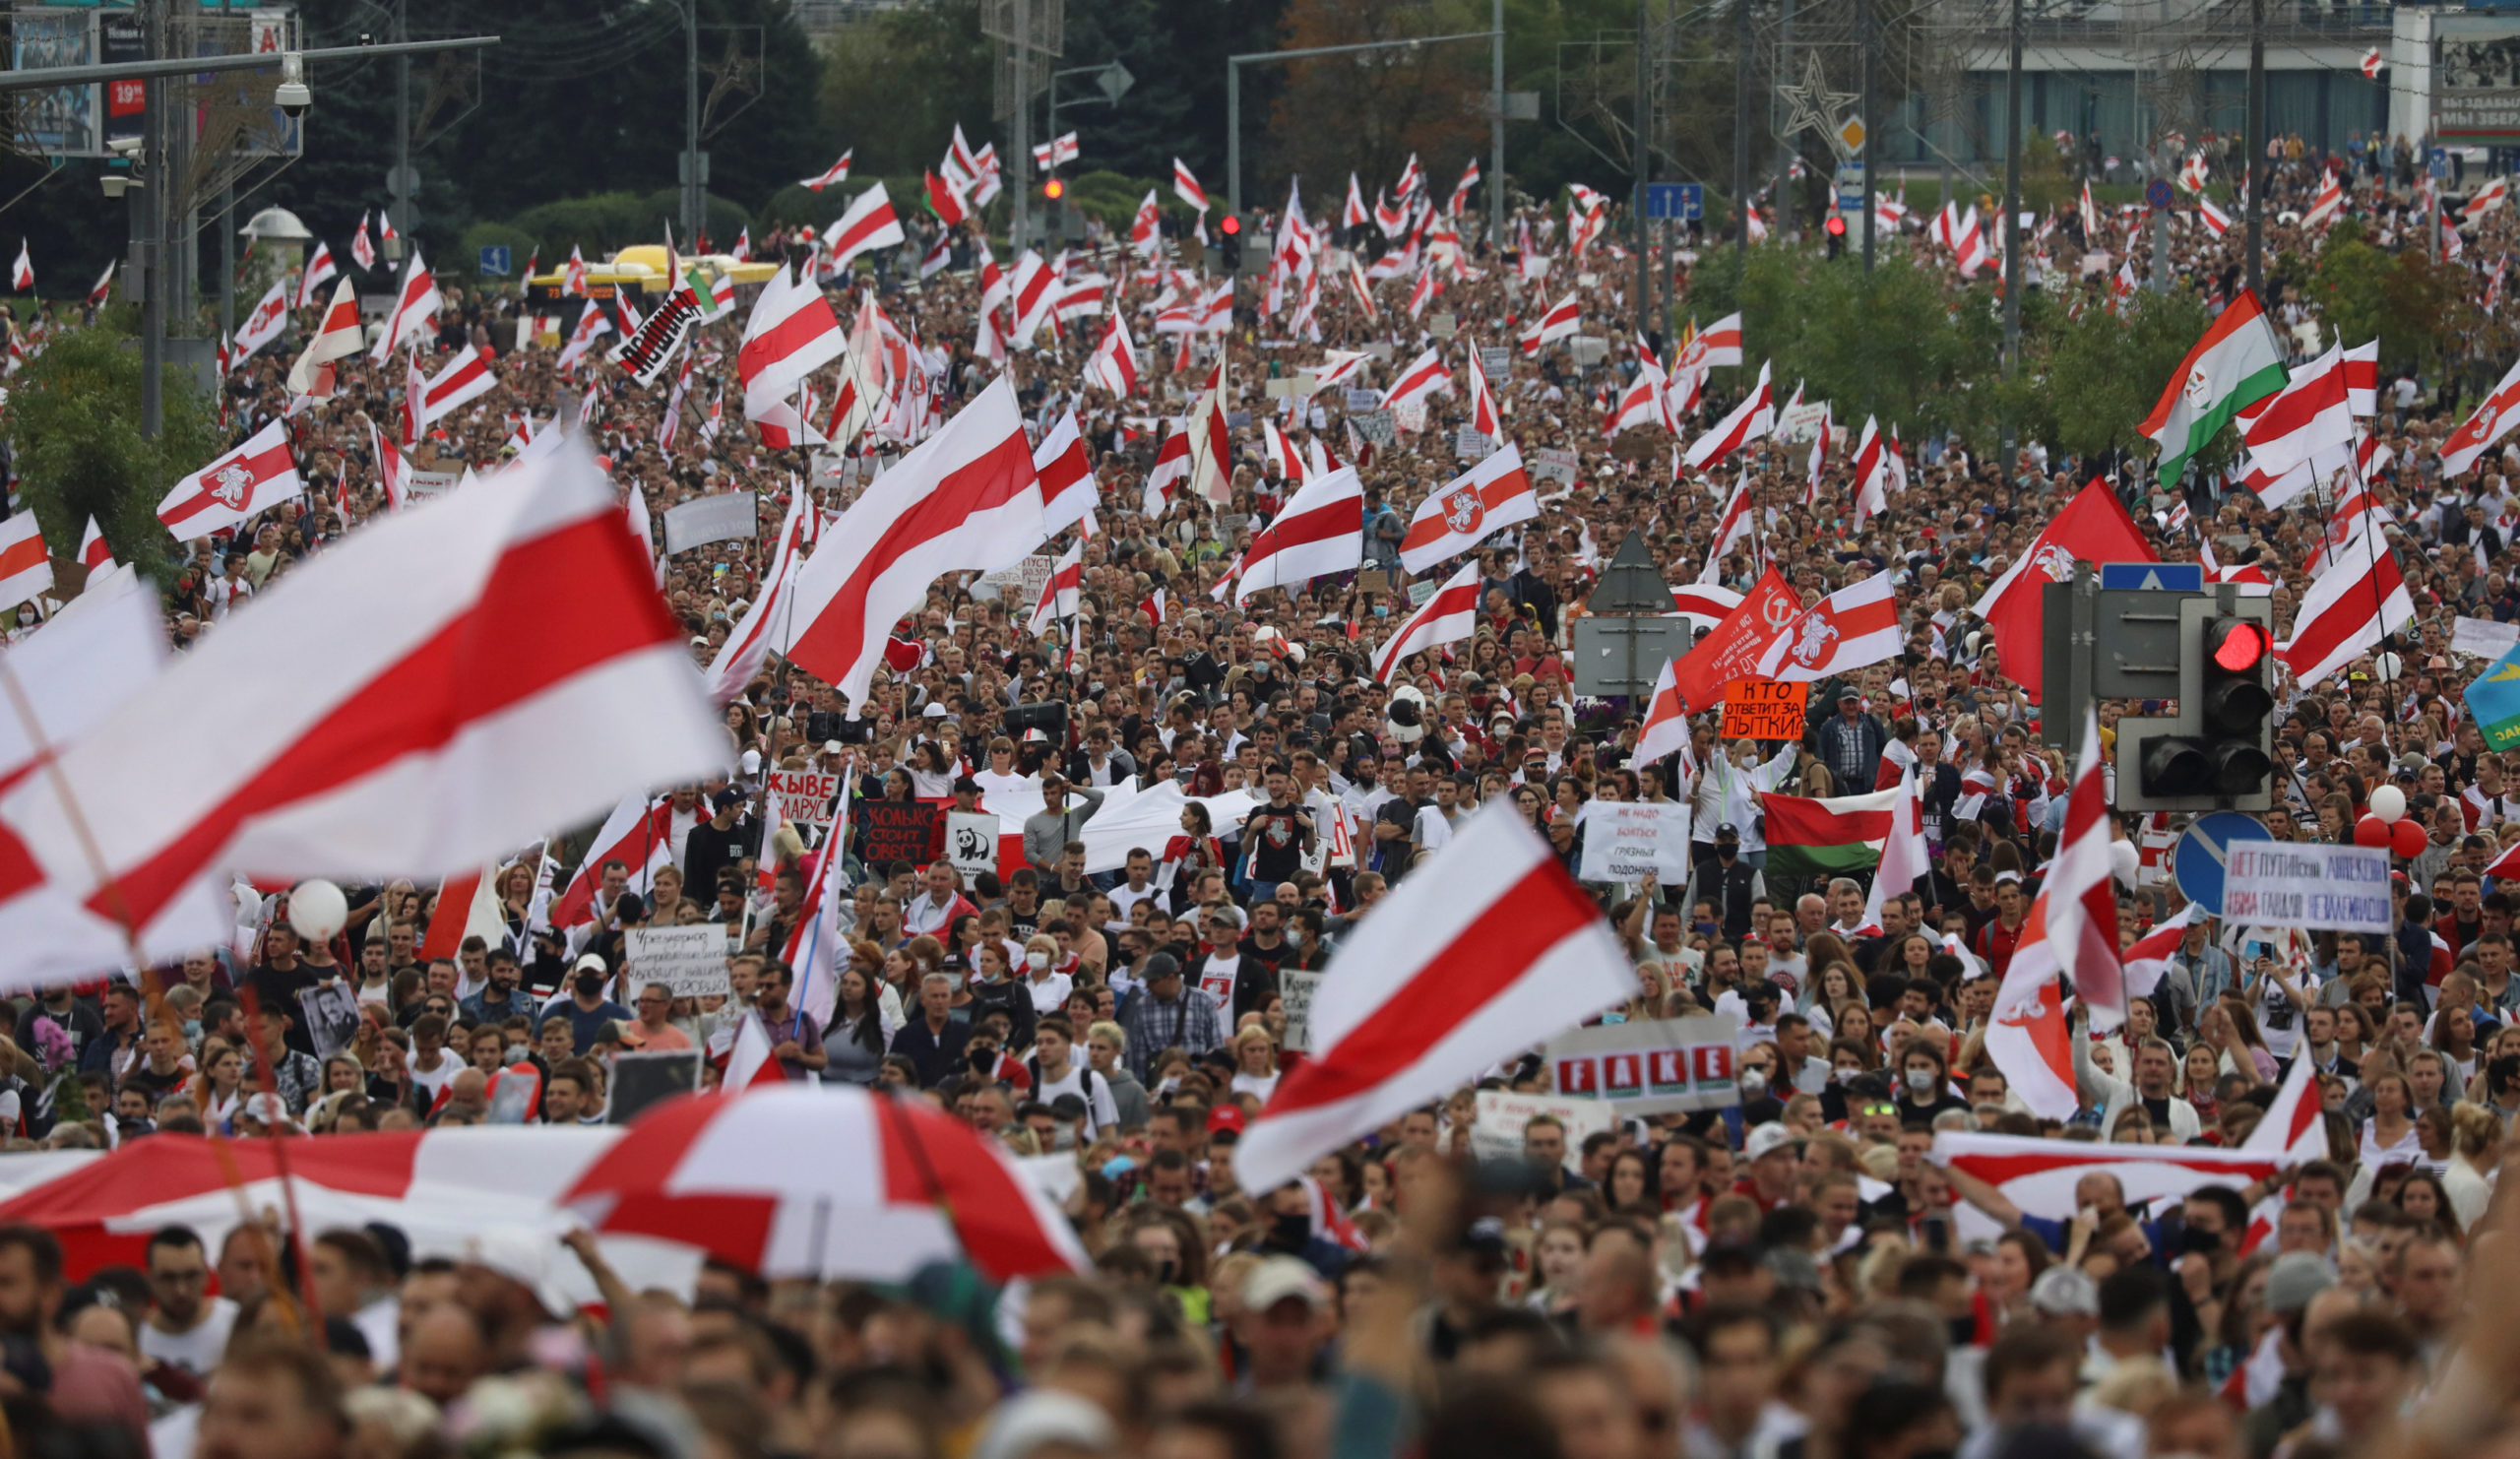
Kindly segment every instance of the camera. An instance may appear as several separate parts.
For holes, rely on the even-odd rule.
[[[274,93],[274,102],[291,121],[302,117],[311,104],[311,91],[306,83],[302,55],[295,51],[283,54],[281,80]]]

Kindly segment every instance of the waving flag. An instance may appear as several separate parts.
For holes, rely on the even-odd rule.
[[[1083,541],[1079,540],[1071,545],[1055,562],[1028,621],[1027,631],[1033,637],[1046,637],[1057,622],[1076,616],[1081,600]]]
[[[1254,536],[1243,559],[1233,601],[1240,606],[1254,594],[1278,586],[1293,591],[1312,579],[1360,568],[1363,548],[1363,489],[1354,468],[1344,468],[1308,481],[1290,498],[1276,519]]]
[[[2515,425],[2520,425],[2520,362],[2516,362],[2452,433],[2443,439],[2439,452],[2443,478],[2459,476],[2474,468],[2480,458]]]
[[[2057,1222],[2069,1222],[2078,1214],[2080,1180],[2094,1174],[2114,1178],[2129,1208],[2173,1206],[2203,1187],[2220,1185],[2236,1192],[2275,1174],[2287,1161],[2248,1145],[2236,1150],[2191,1145],[2152,1145],[1944,1131],[1935,1133],[1930,1159],[1937,1165],[1972,1174],[1995,1187],[2025,1215]]]
[[[1353,229],[1360,226],[1369,221],[1370,215],[1362,199],[1359,181],[1353,169],[1341,224],[1342,228]]]
[[[378,256],[369,231],[369,213],[363,210],[361,219],[350,245],[350,251],[354,264],[363,271],[369,271],[375,268]],[[530,265],[526,277],[532,279],[532,270]]]
[[[1210,205],[1208,197],[1190,169],[1182,160],[1175,157],[1172,161],[1173,175],[1173,190],[1180,200],[1203,215],[1209,211]]]
[[[705,680],[710,700],[721,708],[742,693],[767,660],[774,625],[786,611],[804,546],[812,541],[819,527],[820,512],[806,491],[794,488],[758,594],[735,624],[708,668]]]
[[[1388,685],[1399,665],[1409,657],[1471,638],[1477,630],[1479,603],[1483,590],[1480,565],[1476,561],[1466,564],[1403,623],[1373,656],[1375,679]]]
[[[737,373],[743,386],[746,415],[757,420],[785,403],[811,372],[841,356],[847,348],[845,335],[822,290],[796,278],[794,269],[783,267],[768,281],[750,312],[736,357]]]
[[[2042,1118],[2066,1119],[2080,1107],[2061,980],[2070,979],[2096,1032],[2106,1033],[2123,1022],[2128,1002],[2117,947],[2108,805],[2096,717],[2087,711],[2063,833],[1998,989],[1984,1047],[2023,1103]]]
[[[800,179],[800,184],[810,190],[817,193],[834,184],[847,181],[854,152],[852,148],[844,152],[836,162],[822,173],[810,178]]]
[[[1401,548],[1401,560],[1408,573],[1418,574],[1452,556],[1470,550],[1498,530],[1538,519],[1539,501],[1517,446],[1509,441],[1451,482],[1427,495],[1415,512]]]
[[[1088,362],[1083,376],[1085,385],[1101,387],[1121,400],[1135,394],[1138,381],[1137,359],[1127,325],[1125,311],[1114,309],[1103,338]]]
[[[1813,877],[1844,875],[1876,867],[1892,826],[1899,791],[1894,790],[1838,797],[1806,797],[1768,793],[1759,796],[1765,816],[1770,867],[1786,874]]]
[[[1749,443],[1770,435],[1776,427],[1776,414],[1770,365],[1764,361],[1753,388],[1732,412],[1690,445],[1684,459],[1689,470],[1700,471],[1726,458]]]
[[[2416,612],[2401,570],[2375,520],[2365,516],[2364,526],[2332,553],[2296,611],[2294,638],[2276,651],[2305,690],[2377,647],[2385,635],[2413,621]]]
[[[2122,982],[2129,996],[2152,997],[2182,942],[2188,927],[2205,920],[2203,904],[2191,901],[2175,916],[2158,924],[2125,950],[2121,957]]]
[[[1626,1000],[1634,991],[1627,962],[1599,909],[1510,805],[1494,804],[1475,814],[1431,861],[1432,873],[1409,876],[1364,918],[1343,942],[1313,1003],[1313,1054],[1287,1076],[1232,1152],[1239,1187],[1265,1193],[1301,1174],[1321,1155],[1449,1093],[1499,1061]]]
[[[487,363],[472,347],[468,346],[423,385],[416,419],[420,430],[467,403],[487,393],[498,384]]]
[[[1683,781],[1695,772],[1691,732],[1685,709],[1676,686],[1675,661],[1667,660],[1647,706],[1632,762],[1639,765],[1658,761],[1676,753],[1682,757]]]
[[[2106,482],[2094,478],[2050,521],[2032,544],[1984,593],[1971,610],[1988,622],[2000,652],[2000,667],[2036,703],[2043,693],[2042,590],[2046,583],[2069,580],[2074,562],[2152,562],[2160,559]]]
[[[1077,160],[1080,155],[1077,131],[1071,131],[1061,136],[1033,148],[1033,154],[1040,171],[1046,173],[1065,163]]]
[[[92,515],[87,522],[79,552],[79,562],[92,574],[109,571],[116,565],[111,548],[94,519]]]
[[[54,587],[54,578],[50,556],[32,512],[22,511],[0,521],[0,611],[10,610]]]
[[[32,292],[36,285],[31,261],[31,243],[22,236],[22,248],[13,265],[12,285],[15,290],[22,292]]]
[[[298,293],[293,306],[300,308],[313,307],[320,298],[319,289],[326,281],[338,278],[339,271],[327,245],[319,240],[302,270]]]
[[[1833,593],[1808,608],[1787,633],[1770,646],[1760,665],[1760,675],[1786,682],[1811,682],[1843,675],[1897,656],[1904,647],[1895,598],[1894,572],[1885,571]]]
[[[1099,502],[1098,489],[1073,409],[1062,412],[1033,452],[1043,504],[1042,530],[1046,539],[1071,527],[1086,524],[1090,535],[1094,511]]]
[[[2312,228],[2324,228],[2342,215],[2346,206],[2346,196],[2341,180],[2334,171],[2325,173],[2320,189],[2314,198],[2311,206],[2302,219],[2302,226]]]
[[[276,419],[247,441],[177,482],[158,506],[157,515],[178,541],[190,541],[225,528],[236,527],[262,511],[303,492],[284,421]]]
[[[881,247],[899,247],[907,236],[889,200],[885,185],[879,180],[858,196],[823,235],[823,244],[830,254],[830,268],[835,272],[846,270],[855,257]]]
[[[1390,410],[1402,404],[1419,401],[1435,393],[1451,394],[1453,387],[1450,373],[1443,363],[1438,349],[1430,349],[1399,372],[1377,409]]]
[[[441,295],[417,246],[411,248],[394,303],[368,355],[373,363],[382,364],[392,353],[431,325],[441,305]]]
[[[377,481],[389,511],[401,511],[406,504],[410,487],[410,467],[393,443],[385,438],[371,418],[368,427],[373,458],[376,464]]]
[[[285,280],[275,284],[243,320],[239,322],[234,336],[235,355],[241,360],[282,338],[287,321],[289,290]]]
[[[1884,936],[1883,915],[1888,900],[1910,894],[1918,880],[1930,874],[1933,865],[1922,826],[1922,797],[1912,765],[1903,768],[1893,792],[1892,813],[1878,867],[1869,889],[1865,909],[1856,929],[1857,935]]]
[[[1495,398],[1486,379],[1478,349],[1474,347],[1467,351],[1466,361],[1470,388],[1468,405],[1469,424],[1474,431],[1491,441],[1502,439],[1501,414]]]
[[[2384,62],[2381,49],[2375,46],[2365,52],[2360,63],[2360,70],[2366,79],[2376,79],[2384,68]]]
[[[340,281],[316,334],[293,364],[286,383],[291,394],[304,397],[327,397],[332,395],[336,373],[333,362],[358,354],[365,344],[353,284],[345,278]]]

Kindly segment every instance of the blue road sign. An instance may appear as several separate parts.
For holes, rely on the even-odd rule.
[[[487,277],[505,277],[511,272],[512,258],[510,247],[503,245],[483,245],[479,250],[478,274]]]
[[[2098,565],[2099,587],[2105,591],[2139,591],[2201,592],[2204,586],[2201,565],[2193,563],[2110,563]]]
[[[2257,818],[2240,812],[2217,811],[2195,818],[2173,850],[2173,868],[2181,892],[2216,918],[2222,915],[2228,848],[2236,841],[2273,841],[2273,836]]]
[[[1863,205],[1864,181],[1864,167],[1860,160],[1840,163],[1835,169],[1834,180],[1837,207],[1842,211],[1859,212]]]
[[[1648,218],[1698,222],[1703,216],[1703,185],[1688,183],[1647,183],[1646,214]]]
[[[2167,180],[2158,178],[2151,181],[2146,188],[2145,201],[2151,209],[2165,211],[2173,207],[2174,196],[2172,184]]]
[[[2430,149],[2427,160],[2427,169],[2430,176],[2437,180],[2446,178],[2449,173],[2448,152],[2446,148],[2436,147]]]

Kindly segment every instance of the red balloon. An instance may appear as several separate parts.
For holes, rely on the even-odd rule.
[[[2391,827],[2394,854],[2401,858],[2411,858],[2424,853],[2428,838],[2425,828],[2410,817],[2402,818]]]
[[[2366,815],[2358,821],[2354,829],[2355,845],[2371,848],[2388,847],[2391,843],[2390,826],[2375,816]]]

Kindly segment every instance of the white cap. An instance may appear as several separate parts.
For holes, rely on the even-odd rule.
[[[1747,1160],[1754,1162],[1769,1154],[1792,1145],[1797,1137],[1783,1124],[1775,1121],[1768,1121],[1755,1126],[1749,1131],[1745,1140],[1744,1153]]]
[[[972,1459],[1024,1459],[1043,1448],[1052,1446],[1103,1453],[1115,1448],[1118,1436],[1110,1420],[1099,1406],[1074,1394],[1038,1388],[1011,1399],[998,1408],[973,1451]]]

